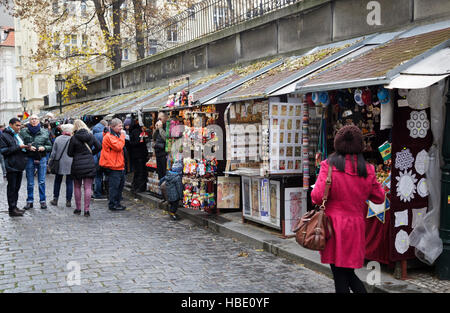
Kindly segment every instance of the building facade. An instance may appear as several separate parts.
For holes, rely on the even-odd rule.
[[[22,108],[19,96],[19,85],[16,79],[15,60],[15,35],[13,27],[0,26],[0,124],[7,125],[9,120],[13,117],[15,117],[22,112]]]

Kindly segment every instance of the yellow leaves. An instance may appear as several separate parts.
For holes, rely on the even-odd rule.
[[[246,252],[243,251],[239,253],[238,256],[239,257],[245,257],[246,258],[250,255]]]

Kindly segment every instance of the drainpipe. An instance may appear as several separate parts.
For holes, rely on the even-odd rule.
[[[439,230],[441,238],[443,242],[443,252],[439,257],[436,264],[436,270],[438,278],[442,280],[450,280],[450,88],[448,88],[447,94],[445,123],[443,135],[443,139],[442,153],[444,161],[444,165],[442,169],[441,190],[441,205],[440,226]]]

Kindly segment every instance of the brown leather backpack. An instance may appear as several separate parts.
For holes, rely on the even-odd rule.
[[[324,195],[320,207],[316,207],[302,216],[294,230],[297,243],[298,243],[305,248],[312,250],[322,250],[325,248],[326,240],[333,235],[333,230],[331,222],[325,214],[324,212],[325,208],[325,204],[327,200],[329,191],[331,184],[332,166],[329,164],[328,173]]]

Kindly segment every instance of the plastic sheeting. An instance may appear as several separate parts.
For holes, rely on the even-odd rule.
[[[426,175],[429,193],[429,209],[424,218],[419,221],[413,230],[410,235],[410,245],[415,247],[415,254],[417,258],[428,265],[432,265],[442,252],[443,248],[443,244],[439,235],[440,215],[440,207],[441,185],[440,187],[442,161],[441,156],[443,137],[445,110],[446,88],[444,79],[436,85],[431,86],[431,95],[430,99],[431,113],[431,127],[433,134],[433,144],[430,149],[429,154],[429,167]]]

